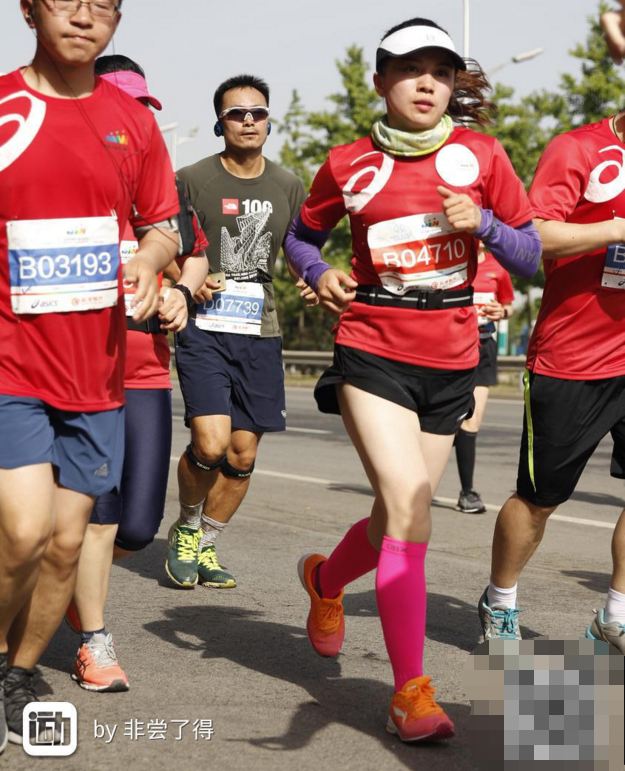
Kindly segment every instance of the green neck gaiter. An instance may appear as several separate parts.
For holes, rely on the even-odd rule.
[[[375,143],[384,150],[392,155],[411,157],[423,156],[434,152],[444,145],[453,132],[453,123],[450,117],[445,114],[437,125],[431,129],[414,132],[407,132],[396,129],[390,127],[386,116],[376,122],[373,126],[371,134]]]

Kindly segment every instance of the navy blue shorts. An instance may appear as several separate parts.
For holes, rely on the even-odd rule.
[[[127,551],[139,551],[151,543],[158,531],[164,514],[172,440],[172,418],[171,391],[167,389],[126,389],[125,455],[120,489],[98,497],[90,522],[99,525],[119,524],[115,544]]]
[[[265,338],[201,330],[191,321],[184,330],[176,335],[176,364],[185,406],[185,421],[188,426],[191,419],[202,416],[227,415],[231,416],[232,428],[259,433],[284,431],[286,426],[286,410],[281,337]]]
[[[57,482],[65,488],[89,495],[98,496],[120,486],[124,452],[124,408],[93,412],[70,412],[53,407],[38,398],[0,395],[0,424],[2,428],[2,440],[0,444],[0,468],[13,469],[35,464],[50,463],[57,467]]]

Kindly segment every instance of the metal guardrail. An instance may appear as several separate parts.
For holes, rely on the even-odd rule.
[[[282,352],[285,366],[316,368],[324,368],[328,366],[332,363],[333,355],[332,351],[308,351],[286,350]],[[506,371],[521,372],[525,367],[525,356],[498,356],[499,371]]]

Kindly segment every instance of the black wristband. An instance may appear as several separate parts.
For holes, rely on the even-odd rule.
[[[192,295],[189,289],[185,285],[179,284],[175,284],[171,289],[176,289],[180,291],[184,296],[186,301],[187,309],[190,309],[193,304],[194,304],[194,300]]]
[[[509,317],[509,312],[507,308],[504,308],[503,313],[503,319],[507,320]]]

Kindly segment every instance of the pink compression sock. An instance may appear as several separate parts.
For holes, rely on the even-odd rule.
[[[396,692],[410,680],[423,675],[422,663],[425,634],[426,607],[425,559],[428,543],[411,543],[384,537],[378,565],[376,580],[376,597],[388,654],[393,668]]]
[[[365,518],[352,526],[338,545],[331,554],[327,561],[320,566],[318,578],[323,597],[332,598],[337,597],[346,585],[374,569],[378,563],[380,553],[370,543],[367,533],[369,518]]]

